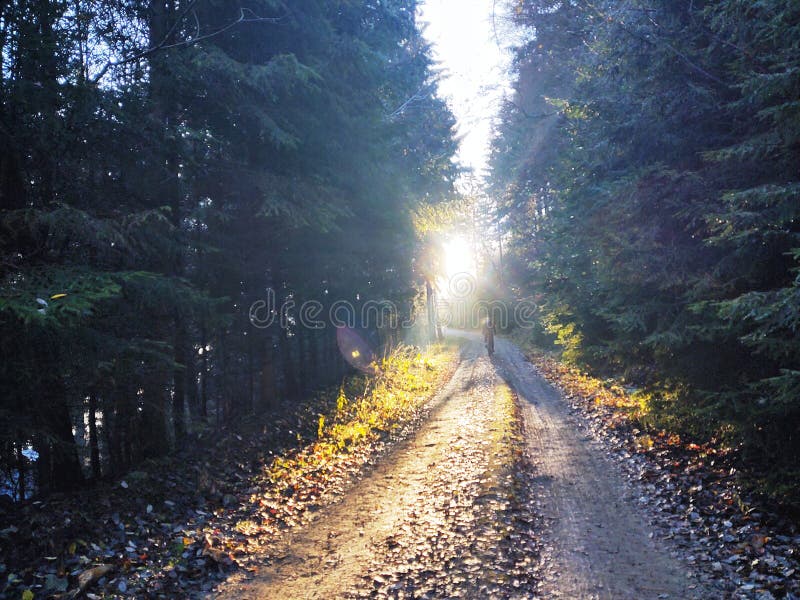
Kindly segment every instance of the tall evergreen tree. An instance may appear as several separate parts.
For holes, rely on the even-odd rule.
[[[776,0],[757,4],[724,0],[686,3],[519,2],[518,19],[537,33],[518,53],[518,84],[494,147],[494,187],[503,200],[516,261],[526,269],[522,281],[534,292],[543,293],[543,321],[570,359],[621,372],[679,399],[672,410],[691,415],[691,427],[733,430],[751,457],[790,466],[797,451],[797,313],[796,309],[797,187],[797,43],[798,12],[793,3]]]
[[[209,419],[220,425],[252,411],[277,408],[276,397],[300,393],[310,380],[329,381],[340,373],[334,332],[254,328],[249,321],[249,306],[275,289],[278,301],[313,299],[375,299],[403,297],[411,285],[410,208],[422,200],[433,201],[449,190],[454,175],[452,117],[435,95],[429,53],[415,25],[415,2],[348,2],[256,0],[219,3],[208,0],[65,0],[54,2],[29,1],[0,4],[0,291],[2,460],[24,476],[31,459],[19,460],[23,449],[38,452],[36,488],[41,492],[81,485],[83,478],[113,475],[180,444],[196,423]],[[321,356],[329,367],[313,373],[311,355]]]

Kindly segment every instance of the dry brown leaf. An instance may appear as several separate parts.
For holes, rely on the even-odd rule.
[[[96,581],[104,576],[114,569],[114,565],[108,564],[102,564],[86,570],[78,576],[78,591],[79,593],[83,592]]]

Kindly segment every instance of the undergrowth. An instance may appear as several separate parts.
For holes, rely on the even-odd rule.
[[[612,409],[616,422],[624,421],[649,434],[668,432],[675,436],[683,436],[697,440],[725,442],[729,436],[726,428],[715,421],[703,418],[699,408],[687,406],[687,391],[679,387],[665,384],[653,385],[643,388],[626,387],[621,379],[614,377],[602,379],[580,368],[556,353],[548,353],[535,345],[521,332],[513,332],[512,339],[546,374],[557,380],[566,393],[593,401],[597,405]]]

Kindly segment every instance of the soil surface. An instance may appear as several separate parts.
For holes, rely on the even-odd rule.
[[[523,415],[528,453],[535,479],[535,493],[544,522],[543,541],[542,596],[549,598],[717,598],[720,592],[708,590],[676,556],[676,552],[658,537],[660,532],[649,523],[650,519],[633,501],[634,496],[617,465],[610,460],[602,445],[583,433],[584,428],[557,391],[538,375],[516,346],[501,339],[497,345],[497,367],[517,392]]]
[[[322,511],[312,523],[288,536],[268,558],[260,572],[246,580],[240,574],[215,592],[218,598],[264,598],[275,599],[380,597],[403,598],[437,598],[528,597],[535,584],[535,534],[523,483],[514,478],[521,456],[514,396],[499,377],[481,345],[472,341],[464,347],[458,369],[429,404],[430,415],[414,436],[404,442],[347,493],[340,502]]]
[[[499,339],[494,357],[488,358],[478,335],[457,334],[468,337],[458,369],[429,404],[429,416],[414,436],[403,442],[336,503],[323,509],[312,522],[288,533],[266,557],[257,573],[238,573],[213,592],[216,598],[300,599],[305,598],[715,598],[721,595],[703,586],[637,505],[620,471],[597,442],[586,436],[558,392],[543,380],[512,343]]]

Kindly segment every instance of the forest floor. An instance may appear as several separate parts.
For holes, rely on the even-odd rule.
[[[283,532],[301,526],[326,504],[334,501],[397,443],[413,433],[426,416],[425,404],[449,377],[458,362],[459,349],[453,345],[434,345],[424,350],[403,345],[383,361],[379,375],[347,377],[340,389],[329,389],[286,403],[263,415],[251,415],[232,429],[208,426],[191,434],[178,452],[158,460],[147,461],[118,480],[100,483],[95,488],[74,494],[56,494],[6,510],[0,506],[0,599],[29,600],[44,598],[186,598],[204,594],[237,569],[245,571],[257,568],[265,551]]]
[[[699,470],[677,468],[683,464],[672,455],[661,479],[654,484],[652,472],[661,473],[657,458],[642,452],[633,457],[612,442],[625,439],[626,431],[596,413],[590,400],[582,403],[552,387],[515,345],[500,339],[495,357],[488,358],[477,336],[459,333],[469,340],[455,374],[430,404],[431,414],[417,433],[392,451],[378,466],[310,524],[288,533],[264,555],[262,567],[248,573],[238,573],[214,592],[216,598],[642,598],[796,598],[796,538],[773,531],[729,505],[718,516],[696,492]],[[616,433],[613,439],[600,433],[606,424]],[[687,509],[682,503],[688,498],[697,498]]]
[[[618,542],[613,537],[603,538],[613,544],[606,550],[620,561],[638,561],[630,546],[641,548],[634,526],[643,526],[648,538],[656,540],[685,569],[688,591],[697,597],[769,600],[774,598],[799,599],[800,593],[800,524],[760,497],[749,493],[738,477],[736,451],[716,441],[683,439],[673,432],[644,427],[636,417],[635,401],[615,380],[599,380],[566,365],[534,348],[521,352],[516,345],[502,340],[498,347],[506,370],[523,381],[524,397],[536,407],[525,414],[529,425],[540,418],[553,420],[557,428],[552,433],[567,440],[567,467],[555,469],[554,482],[539,489],[543,506],[556,510],[555,520],[546,512],[543,555],[570,565],[557,579],[550,591],[569,586],[574,568],[603,582],[617,570],[610,557],[604,562],[597,554],[598,546],[591,529],[601,522],[603,510],[616,510],[638,515],[631,528],[618,528]],[[537,449],[554,442],[529,436],[533,471],[552,468],[537,458]],[[580,597],[630,597],[618,581],[611,586],[618,591]],[[582,488],[583,508],[569,505],[574,494],[563,486]],[[640,569],[650,571],[662,566],[646,557]],[[643,591],[636,597],[667,597]],[[603,507],[584,509],[593,503]],[[564,541],[575,535],[572,545]],[[576,482],[570,473],[579,475]]]
[[[441,348],[427,358],[407,352],[387,381],[374,387],[376,400],[389,395],[413,399],[396,427],[331,454],[327,440],[344,420],[332,421],[316,443],[266,453],[261,433],[230,434],[218,441],[207,458],[185,464],[179,475],[166,463],[163,471],[133,474],[101,494],[50,500],[27,506],[16,524],[0,523],[0,554],[6,586],[0,597],[177,598],[429,598],[749,599],[800,598],[800,536],[793,524],[751,504],[738,488],[726,452],[677,440],[667,433],[646,437],[616,412],[601,384],[539,355],[527,356],[508,340],[498,340],[495,357],[488,357],[477,334],[456,333],[461,348]],[[276,428],[294,434],[305,426],[298,421],[277,423]]]

